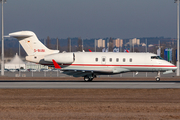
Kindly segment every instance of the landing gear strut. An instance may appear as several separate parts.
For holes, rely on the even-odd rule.
[[[159,82],[160,80],[160,72],[159,70],[156,77],[156,81]]]

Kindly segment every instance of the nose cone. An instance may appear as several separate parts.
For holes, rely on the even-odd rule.
[[[170,66],[170,68],[173,70],[177,70],[177,66],[175,66],[175,65],[170,63],[171,68]]]
[[[178,67],[174,66],[173,70],[177,70],[177,68]]]

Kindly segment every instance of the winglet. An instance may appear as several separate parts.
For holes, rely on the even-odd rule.
[[[90,50],[89,48],[89,52],[93,52]]]
[[[54,65],[56,69],[61,69],[61,68],[58,64],[53,58],[52,60]]]
[[[130,51],[126,50],[127,53],[130,53],[128,52]]]

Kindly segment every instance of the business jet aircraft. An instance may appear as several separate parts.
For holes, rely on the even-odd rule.
[[[20,43],[26,52],[28,56],[26,56],[26,60],[32,62],[33,62],[44,65],[52,66],[56,68],[57,69],[61,69],[65,74],[74,76],[75,77],[84,77],[84,81],[91,81],[98,75],[108,75],[124,73],[129,72],[156,72],[158,73],[156,79],[156,81],[160,81],[160,72],[164,72],[165,74],[170,73],[171,73],[178,68],[174,65],[162,59],[161,57],[151,53],[124,53],[102,52],[68,52],[60,53],[59,50],[51,50],[41,43],[33,32],[29,31],[22,31],[18,32],[10,33],[9,36],[13,37],[18,39]]]

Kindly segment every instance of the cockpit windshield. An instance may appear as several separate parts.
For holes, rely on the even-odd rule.
[[[163,58],[159,56],[151,56],[151,59],[159,59],[163,60]]]

